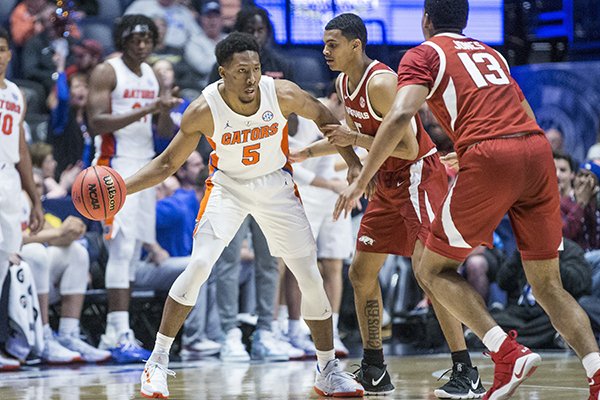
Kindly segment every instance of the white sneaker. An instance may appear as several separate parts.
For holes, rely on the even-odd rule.
[[[349,351],[340,338],[338,334],[334,334],[334,344],[335,354],[336,358],[344,358],[348,357],[349,353]]]
[[[309,336],[302,334],[297,335],[289,336],[289,340],[290,344],[296,348],[300,349],[304,352],[306,357],[312,357],[316,356],[316,348]]]
[[[362,397],[364,393],[363,387],[355,380],[355,376],[348,372],[343,371],[339,364],[339,360],[336,359],[329,361],[323,371],[320,371],[317,363],[317,372],[314,386],[314,390],[321,396],[332,397]]]
[[[274,338],[276,341],[280,348],[285,352],[286,352],[290,360],[302,360],[305,356],[305,352],[301,349],[295,348],[289,341],[289,337],[282,335],[278,335]]]
[[[8,357],[4,352],[0,351],[0,371],[9,371],[16,370],[20,369],[20,362],[17,360],[13,358]]]
[[[242,331],[238,328],[233,328],[228,331],[224,342],[221,348],[220,355],[220,359],[225,362],[250,362],[250,356],[246,350],[245,346],[242,342]]]
[[[118,338],[117,336],[113,334],[106,333],[101,335],[100,340],[98,345],[98,349],[105,350],[109,350],[116,347],[117,346]]]
[[[167,399],[169,396],[169,392],[167,382],[167,376],[169,375],[175,377],[175,372],[171,370],[167,369],[167,367],[157,363],[148,361],[146,364],[141,376],[141,385],[140,392],[143,397],[150,398],[160,398]]]
[[[253,360],[257,360],[270,362],[275,361],[288,361],[289,359],[288,353],[281,348],[278,341],[276,341],[271,331],[260,329],[255,331],[252,338],[251,357]]]
[[[42,361],[51,364],[67,364],[82,361],[82,357],[80,353],[69,349],[60,344],[51,331],[50,333],[44,332],[44,338],[45,346],[41,356]]]
[[[81,339],[77,333],[69,335],[57,335],[56,339],[61,345],[70,350],[80,353],[84,362],[101,362],[109,360],[111,357],[111,352],[106,350],[101,350],[92,346]]]
[[[207,339],[196,341],[189,345],[184,346],[180,353],[181,358],[186,358],[207,357],[215,355],[219,353],[221,348],[221,344],[211,340]]]

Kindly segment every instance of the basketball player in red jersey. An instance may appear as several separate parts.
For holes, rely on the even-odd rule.
[[[483,243],[492,243],[492,232],[507,211],[514,229],[527,277],[536,299],[549,315],[554,326],[582,359],[590,384],[590,400],[597,400],[600,389],[600,355],[587,316],[572,297],[562,288],[558,263],[558,251],[562,243],[559,197],[551,149],[518,85],[511,77],[506,61],[496,50],[476,40],[462,35],[467,22],[468,0],[426,0],[422,26],[427,41],[407,53],[399,64],[399,90],[392,108],[381,125],[365,164],[359,176],[340,197],[335,212],[351,209],[351,200],[360,196],[375,173],[405,134],[411,119],[425,101],[454,142],[458,154],[459,169],[456,182],[447,195],[433,223],[417,273],[429,296],[437,301],[477,334],[489,350],[495,365],[494,384],[483,399],[508,399],[515,390],[541,363],[541,357],[515,341],[516,334],[507,335],[495,322],[487,311],[480,296],[455,270],[471,249]]]
[[[376,188],[360,225],[356,247],[357,251],[349,272],[354,289],[355,301],[364,350],[364,355],[358,377],[367,394],[387,394],[393,391],[394,387],[385,368],[381,335],[382,302],[378,274],[389,253],[412,258],[412,265],[418,266],[434,215],[447,191],[447,177],[434,145],[423,127],[419,117],[415,116],[399,146],[378,170]],[[336,84],[339,96],[344,101],[348,128],[335,126],[326,134],[332,143],[343,146],[356,145],[369,149],[382,121],[392,106],[396,94],[397,74],[386,65],[366,56],[367,31],[361,18],[354,14],[342,14],[332,19],[325,27],[323,53],[330,68],[335,71],[341,71]],[[472,367],[463,334],[461,323],[437,304],[433,304],[453,354],[454,370],[450,381],[439,390],[440,394],[457,399],[483,397],[485,390],[481,384],[477,369]],[[305,150],[304,154],[318,155],[319,148],[336,151],[332,146],[327,147],[318,142]]]

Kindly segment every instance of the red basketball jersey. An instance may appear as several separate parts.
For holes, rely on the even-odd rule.
[[[392,69],[383,63],[374,60],[365,71],[359,83],[352,93],[349,93],[348,84],[348,77],[345,73],[340,74],[340,92],[343,98],[347,115],[349,115],[359,132],[374,137],[383,119],[383,118],[374,111],[371,105],[367,88],[371,78],[378,74],[386,73],[396,75]],[[435,149],[435,145],[430,138],[417,115],[411,122],[413,130],[419,144],[419,152],[416,160],[418,160]],[[383,171],[394,171],[402,169],[412,164],[414,161],[400,159],[393,157],[389,157],[379,169]]]
[[[524,132],[542,132],[536,122],[528,116],[521,104],[524,97],[519,87],[510,75],[508,64],[500,53],[483,43],[465,36],[451,33],[443,33],[436,36],[407,52],[400,62],[398,73],[398,87],[414,84],[425,85],[430,89],[427,101],[432,112],[454,142],[457,152],[461,155],[471,144],[484,140]]]

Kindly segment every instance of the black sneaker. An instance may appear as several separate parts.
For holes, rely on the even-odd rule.
[[[441,399],[479,399],[484,397],[486,390],[481,383],[480,377],[476,367],[471,367],[463,363],[455,363],[453,366],[449,382],[434,391],[435,396]]]
[[[355,372],[356,380],[364,387],[364,395],[369,395],[373,396],[382,395],[386,395],[392,393],[395,389],[394,385],[391,383],[391,379],[385,365],[381,368],[373,365],[362,363],[360,368]]]

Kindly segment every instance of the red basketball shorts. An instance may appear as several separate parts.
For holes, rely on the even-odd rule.
[[[493,233],[504,215],[508,212],[521,256],[526,260],[541,260],[555,258],[562,243],[562,226],[557,179],[550,145],[542,134],[532,134],[520,137],[491,139],[475,144],[460,157],[460,169],[455,182],[444,199],[442,207],[432,225],[432,231],[425,245],[431,250],[445,257],[461,261],[480,243],[491,247]]]
[[[377,176],[377,188],[374,196],[370,201],[361,222],[358,234],[356,247],[357,251],[400,255],[408,257],[412,256],[417,238],[426,243],[431,223],[447,191],[447,176],[437,154],[433,154],[418,161],[399,171],[387,172],[380,171]]]

